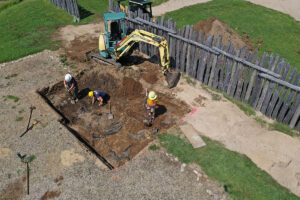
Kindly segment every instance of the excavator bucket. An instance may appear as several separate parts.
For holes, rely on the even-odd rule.
[[[181,74],[179,73],[181,72],[176,71],[172,71],[170,72],[166,72],[165,76],[166,78],[167,84],[168,82],[168,87],[171,88],[176,87],[176,86],[180,79]]]

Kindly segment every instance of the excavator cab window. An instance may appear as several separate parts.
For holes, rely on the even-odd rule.
[[[118,21],[112,21],[110,25],[111,32],[110,37],[111,37],[110,40],[113,41],[117,41],[122,39],[122,32],[120,28],[120,25]]]

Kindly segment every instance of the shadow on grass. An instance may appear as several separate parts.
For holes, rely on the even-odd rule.
[[[87,10],[81,6],[79,4],[78,6],[80,17],[81,20],[86,18],[92,15],[94,15],[94,13],[90,12],[91,11]]]

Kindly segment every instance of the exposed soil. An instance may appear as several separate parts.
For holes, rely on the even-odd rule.
[[[245,32],[242,38],[237,32],[232,29],[226,24],[215,17],[211,17],[210,19],[201,21],[194,25],[194,28],[198,33],[201,29],[205,34],[205,35],[209,34],[214,36],[217,37],[222,34],[222,43],[226,45],[229,39],[233,45],[237,48],[241,48],[245,46],[247,46],[249,50],[253,50],[254,45],[250,42],[249,37]]]
[[[118,166],[122,165],[127,161],[131,159],[152,140],[153,136],[160,130],[168,129],[180,118],[189,111],[188,106],[184,103],[177,102],[171,97],[165,94],[158,92],[159,100],[159,104],[156,111],[156,119],[151,127],[147,127],[143,124],[143,120],[146,119],[144,106],[145,98],[144,88],[138,79],[133,79],[132,77],[124,76],[122,72],[111,68],[105,69],[100,72],[97,70],[78,76],[77,79],[80,89],[79,95],[80,101],[72,105],[66,96],[62,81],[56,84],[48,90],[47,97],[56,108],[70,121],[69,126],[76,131],[97,150],[98,153],[109,161],[114,166]],[[114,116],[114,120],[108,120],[109,106],[107,103],[103,106],[99,107],[97,102],[93,105],[87,95],[90,90],[95,90],[100,89],[108,93],[108,100],[111,104],[111,111]],[[160,72],[154,69],[144,73],[143,72],[142,77],[150,77]],[[119,131],[110,135],[101,136],[111,130],[116,129]],[[103,138],[92,138],[94,134]],[[131,73],[139,74],[138,70]]]
[[[0,194],[0,200],[6,200],[10,199],[17,200],[21,199],[24,193],[24,187],[26,179],[26,177],[24,177],[16,180],[12,183],[7,186]]]
[[[58,190],[56,191],[47,191],[41,198],[41,200],[46,200],[55,198],[60,196],[61,192],[62,191]]]

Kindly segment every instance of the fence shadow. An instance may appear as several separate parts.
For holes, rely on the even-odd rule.
[[[80,13],[80,18],[81,20],[86,18],[92,15],[94,15],[94,13],[93,13],[88,10],[87,10],[81,6],[79,5],[78,4],[79,15]]]

